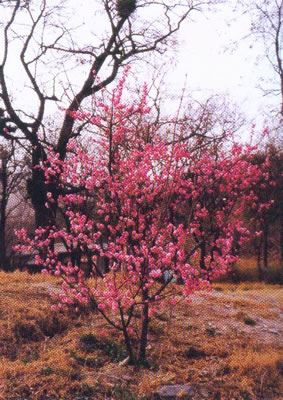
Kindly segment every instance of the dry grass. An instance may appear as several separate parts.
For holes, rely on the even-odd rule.
[[[257,327],[245,325],[242,320],[249,315],[250,311],[256,311],[256,301],[245,297],[250,294],[264,295],[271,299],[275,292],[276,302],[283,298],[279,286],[252,283],[248,286],[217,283],[215,287],[225,295],[238,295],[234,298],[225,298],[211,297],[200,303],[196,301],[189,305],[182,302],[177,307],[155,315],[151,322],[148,353],[151,367],[147,369],[139,369],[125,365],[121,366],[118,361],[123,357],[123,338],[112,329],[108,328],[98,314],[88,314],[77,317],[69,312],[61,313],[50,310],[51,300],[49,294],[36,284],[48,281],[51,285],[57,285],[58,281],[51,277],[17,272],[10,274],[0,272],[0,279],[0,400],[86,400],[101,399],[134,400],[151,396],[161,385],[173,383],[189,383],[196,386],[197,390],[202,387],[207,388],[213,399],[229,400],[233,398],[240,400],[265,398],[271,400],[280,398],[283,363],[282,347],[275,340],[271,343],[264,343],[255,336],[254,331]],[[217,307],[227,305],[232,308],[230,320],[241,324],[248,330],[246,334],[237,328],[225,331],[224,327],[228,322],[227,316],[221,314]],[[82,345],[82,338],[91,333],[100,344],[89,348]],[[264,310],[267,316],[270,304],[264,304]],[[140,321],[138,314],[135,319],[138,325]],[[207,323],[212,320],[212,326]]]
[[[272,296],[274,295],[275,291],[280,290],[282,286],[278,284],[267,284],[263,282],[251,282],[247,281],[249,282],[241,282],[236,284],[234,283],[227,282],[223,283],[224,282],[212,284],[214,285],[212,286],[217,290],[222,291],[220,290],[239,291],[244,291],[257,290],[261,291],[270,292],[270,288],[272,291]]]
[[[266,386],[270,387],[277,386],[280,379],[280,370],[279,366],[281,361],[280,354],[272,348],[266,348],[257,350],[249,349],[244,349],[233,353],[229,358],[228,363],[227,363],[233,374],[236,376],[240,386],[245,390],[253,392],[254,382],[259,383],[259,393],[262,394]],[[247,379],[249,383],[247,385]]]

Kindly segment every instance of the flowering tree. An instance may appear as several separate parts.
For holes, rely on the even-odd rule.
[[[47,162],[43,166],[47,185],[54,185],[66,193],[57,199],[66,223],[37,229],[34,238],[28,238],[24,228],[16,234],[22,242],[18,249],[37,250],[37,263],[44,266],[46,270],[62,277],[64,294],[59,297],[56,307],[74,306],[79,312],[81,305],[90,304],[96,310],[101,313],[108,323],[123,333],[130,363],[145,363],[147,338],[151,314],[170,303],[174,305],[181,296],[189,300],[193,291],[207,289],[213,279],[226,272],[229,265],[236,257],[232,250],[234,231],[243,241],[249,234],[239,217],[245,203],[256,203],[257,199],[251,190],[263,177],[262,169],[248,161],[248,156],[253,149],[235,144],[215,154],[207,149],[200,155],[191,153],[188,145],[172,140],[168,143],[168,134],[175,136],[176,132],[166,134],[154,124],[150,124],[150,111],[146,103],[146,86],[140,100],[129,105],[122,101],[124,77],[113,92],[110,102],[96,102],[97,115],[101,111],[101,117],[92,117],[80,112],[71,113],[74,119],[89,119],[97,128],[99,134],[88,143],[88,150],[74,140],[69,143],[69,157],[63,162],[57,153],[50,151]],[[72,257],[70,262],[63,262],[53,247],[54,241],[62,241]],[[142,316],[138,333],[132,329],[133,316],[138,308]],[[83,258],[87,260],[90,273],[97,279],[88,279],[81,263]],[[108,272],[104,273],[99,266],[99,260],[102,256],[107,260]],[[203,242],[210,248],[208,254],[202,255]],[[134,335],[138,335],[138,349],[133,344]],[[52,206],[53,199],[50,192],[47,207]]]

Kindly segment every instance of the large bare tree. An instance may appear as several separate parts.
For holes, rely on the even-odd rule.
[[[87,2],[85,13],[80,13],[79,4],[70,0],[1,0],[0,5],[3,50],[0,61],[0,95],[9,119],[17,128],[16,141],[29,153],[31,160],[31,176],[27,186],[35,213],[36,226],[48,225],[56,212],[56,200],[53,210],[45,208],[47,191],[52,191],[55,201],[57,194],[52,186],[46,187],[43,172],[38,167],[47,157],[47,149],[51,144],[62,160],[66,157],[67,145],[71,138],[80,134],[76,128],[70,112],[79,110],[84,101],[111,83],[116,77],[121,67],[132,61],[149,61],[151,53],[161,55],[173,45],[173,40],[182,23],[195,11],[200,11],[222,1],[220,0],[159,0],[155,1],[139,0],[107,0]],[[46,111],[50,103],[58,100],[62,94],[62,86],[65,90],[64,99],[68,98],[68,103],[55,136],[52,141],[47,133]],[[17,83],[16,90],[22,101],[20,106],[17,102],[17,97],[13,91],[13,84],[18,76],[23,76],[22,82]],[[8,140],[10,135],[5,132],[1,134]],[[17,68],[13,75],[13,66]]]

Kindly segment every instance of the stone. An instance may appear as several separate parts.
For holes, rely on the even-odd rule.
[[[206,356],[205,352],[197,347],[193,346],[191,346],[185,351],[184,355],[188,358],[191,359],[195,359],[202,358]]]
[[[276,366],[280,374],[283,375],[283,358],[282,358],[278,360],[276,364]]]
[[[268,329],[268,332],[276,335],[279,335],[279,332],[277,330],[273,329]]]
[[[216,329],[213,327],[208,327],[210,328],[206,328],[206,334],[212,337],[214,337],[216,334]]]
[[[176,384],[174,385],[166,385],[164,386],[158,391],[154,394],[154,400],[174,400],[178,399],[193,400],[194,390],[191,385],[188,385]]]
[[[129,356],[123,360],[119,362],[119,366],[123,366],[128,364],[129,360]]]
[[[202,397],[206,399],[206,398],[210,398],[211,395],[210,394],[207,388],[201,388],[199,391],[199,393]]]

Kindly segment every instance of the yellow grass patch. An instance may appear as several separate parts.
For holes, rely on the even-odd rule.
[[[278,284],[267,284],[263,282],[241,282],[237,284],[233,283],[226,282],[224,283],[220,282],[222,283],[215,283],[211,286],[215,289],[221,291],[238,291],[236,292],[243,291],[260,291],[260,292],[264,291],[265,293],[269,293],[273,296],[279,296],[279,294],[282,299],[282,286]]]
[[[233,352],[228,361],[231,368],[239,370],[241,374],[246,373],[256,374],[260,374],[268,369],[274,373],[278,372],[276,366],[281,356],[279,352],[272,349],[267,349],[263,352],[259,351],[255,351],[248,349],[240,350]]]

